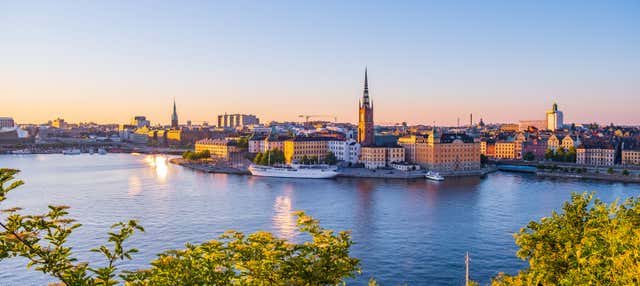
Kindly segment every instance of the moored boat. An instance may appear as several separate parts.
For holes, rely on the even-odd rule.
[[[428,171],[425,175],[426,179],[437,181],[443,181],[444,179],[445,178],[438,173],[439,172]]]
[[[332,178],[336,177],[338,173],[335,167],[323,165],[297,165],[275,166],[266,166],[253,164],[248,167],[251,174],[255,176],[273,177],[292,178],[306,178],[319,179]]]
[[[99,154],[102,155],[106,155],[107,153],[106,149],[102,148],[99,148],[98,151]]]

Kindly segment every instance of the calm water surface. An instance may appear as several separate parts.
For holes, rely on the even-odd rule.
[[[471,252],[471,277],[485,284],[500,271],[514,273],[525,264],[515,257],[516,247],[511,236],[529,221],[548,215],[570,197],[571,192],[596,191],[603,200],[608,201],[640,194],[639,186],[589,181],[540,179],[530,175],[509,173],[496,173],[483,178],[448,179],[444,182],[346,179],[326,180],[301,180],[200,173],[166,163],[166,156],[111,154],[104,156],[83,154],[75,156],[43,155],[0,156],[0,167],[22,169],[20,176],[27,183],[11,194],[1,207],[20,206],[27,212],[44,212],[48,204],[63,204],[72,206],[71,215],[84,225],[72,235],[71,242],[78,259],[101,264],[101,258],[88,250],[104,242],[109,226],[114,222],[135,218],[147,229],[145,233],[134,235],[129,244],[140,249],[134,260],[125,263],[123,267],[133,269],[145,267],[162,250],[180,248],[187,242],[197,243],[215,238],[228,228],[248,232],[266,229],[292,241],[299,241],[291,211],[303,210],[321,221],[322,226],[337,230],[351,230],[354,242],[352,256],[362,259],[363,274],[348,284],[363,285],[372,276],[384,285],[408,284],[413,285],[462,285],[464,278],[464,253]],[[42,285],[52,280],[32,270],[26,270],[22,259],[0,260],[0,285]]]

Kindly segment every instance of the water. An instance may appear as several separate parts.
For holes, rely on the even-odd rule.
[[[164,156],[113,154],[104,156],[83,154],[75,156],[43,155],[0,156],[0,167],[22,169],[19,177],[27,183],[12,193],[0,207],[22,206],[28,212],[44,212],[48,204],[71,205],[71,215],[84,225],[72,235],[71,240],[77,259],[103,265],[99,255],[89,252],[90,248],[105,242],[109,226],[115,222],[135,218],[146,228],[146,232],[133,236],[129,245],[139,248],[140,252],[122,266],[129,269],[144,268],[161,250],[180,248],[187,242],[197,243],[215,238],[228,228],[248,232],[268,230],[293,241],[301,240],[295,231],[295,219],[289,213],[294,210],[303,210],[321,221],[322,226],[337,230],[351,230],[355,244],[352,249],[352,256],[362,259],[363,274],[348,284],[363,285],[373,276],[383,285],[462,285],[464,281],[464,256],[467,250],[471,254],[471,277],[485,284],[499,272],[515,273],[526,265],[515,256],[516,248],[512,235],[528,222],[550,214],[570,198],[570,192],[596,191],[605,202],[640,194],[639,185],[590,181],[540,179],[532,175],[516,173],[495,173],[483,178],[448,179],[444,182],[389,180],[339,179],[333,180],[301,180],[200,173],[167,163]],[[53,280],[25,267],[25,261],[19,258],[0,261],[0,285],[42,285]]]

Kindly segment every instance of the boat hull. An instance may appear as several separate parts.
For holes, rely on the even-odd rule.
[[[290,178],[315,179],[328,179],[336,177],[339,173],[334,170],[328,169],[307,169],[285,168],[264,167],[260,166],[261,167],[250,166],[249,169],[250,173],[255,176],[269,177]]]

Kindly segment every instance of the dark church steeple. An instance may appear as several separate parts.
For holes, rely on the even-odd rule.
[[[171,118],[171,127],[174,128],[178,128],[178,118],[176,106],[175,99],[174,97],[173,106],[173,112]]]

